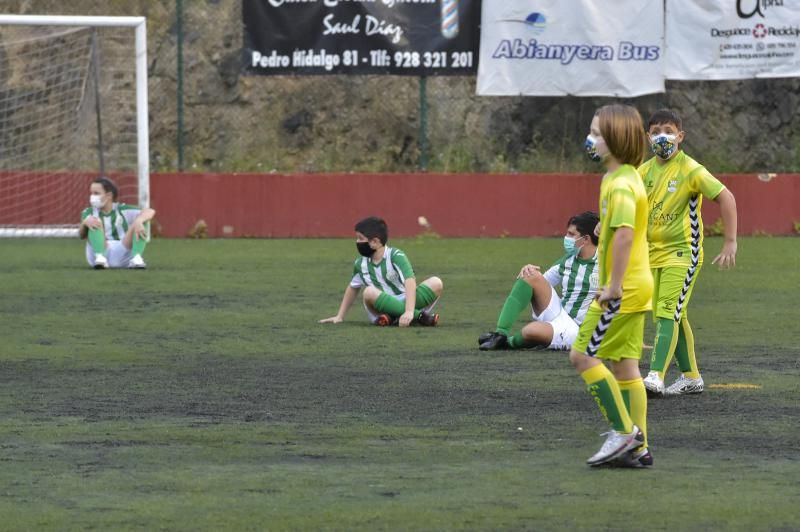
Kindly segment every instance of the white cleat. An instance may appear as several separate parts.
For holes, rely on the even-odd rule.
[[[648,394],[660,396],[665,394],[665,385],[663,381],[660,377],[658,372],[650,371],[647,376],[643,379],[643,383]]]
[[[607,438],[600,450],[587,460],[587,464],[594,466],[604,464],[617,458],[630,450],[640,446],[644,443],[644,436],[640,429],[634,424],[633,429],[631,433],[620,433],[613,430],[607,433]]]
[[[108,268],[108,261],[106,257],[102,254],[96,254],[94,260],[94,264],[93,269],[104,269]]]
[[[146,264],[141,256],[137,254],[130,259],[128,266],[128,268],[135,269],[144,269],[147,267]]]
[[[698,394],[704,392],[704,382],[701,376],[696,379],[686,377],[682,374],[675,382],[666,389],[665,394],[669,396],[672,396],[688,394]]]

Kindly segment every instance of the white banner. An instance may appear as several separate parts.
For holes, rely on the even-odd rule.
[[[671,79],[692,80],[715,79],[739,79],[759,77],[795,77],[800,75],[800,0],[668,0],[666,22],[666,78]]]
[[[588,0],[483,0],[480,57],[476,92],[480,95],[589,96],[621,96],[628,97],[665,91],[662,60],[664,19],[663,0],[618,0],[610,1]]]

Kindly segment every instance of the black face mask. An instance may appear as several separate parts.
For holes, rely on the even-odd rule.
[[[375,250],[371,248],[368,240],[363,242],[356,242],[356,246],[359,252],[362,256],[369,257],[373,255]]]

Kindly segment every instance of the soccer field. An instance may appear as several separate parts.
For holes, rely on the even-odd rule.
[[[148,271],[92,271],[84,264],[82,244],[74,240],[5,240],[0,243],[0,509],[2,530],[58,529],[479,530],[501,529],[728,530],[787,530],[800,528],[798,439],[800,336],[796,303],[800,284],[800,238],[741,238],[737,269],[721,273],[709,263],[723,243],[717,238],[706,239],[707,259],[689,309],[707,389],[702,395],[650,401],[648,426],[656,466],[649,470],[591,469],[583,461],[600,447],[606,424],[564,354],[546,351],[478,352],[475,338],[490,328],[520,266],[528,261],[547,266],[558,257],[561,239],[439,239],[429,237],[391,241],[406,251],[420,278],[438,274],[446,283],[439,328],[379,328],[368,325],[358,304],[339,326],[316,323],[336,312],[357,252],[351,240],[154,240],[147,251]]]

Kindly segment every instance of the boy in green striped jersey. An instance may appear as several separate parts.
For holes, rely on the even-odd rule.
[[[147,240],[147,225],[155,214],[155,210],[116,202],[118,195],[118,189],[115,183],[106,177],[99,177],[90,184],[90,206],[82,211],[79,235],[81,239],[88,239],[85,249],[87,262],[95,269],[116,268],[129,268],[144,269],[146,265],[142,257]]]
[[[395,324],[405,327],[415,323],[428,326],[436,326],[439,315],[431,312],[443,292],[443,282],[437,277],[430,277],[418,285],[411,264],[403,251],[386,245],[388,240],[388,226],[382,218],[368,217],[355,224],[356,238],[356,246],[361,256],[355,260],[352,278],[344,293],[338,312],[335,316],[320,320],[320,323],[341,323],[363,287],[362,300],[370,322],[380,326]]]
[[[680,147],[685,135],[680,117],[673,110],[663,109],[653,114],[648,123],[651,149],[656,156],[644,163],[638,170],[644,182],[650,206],[648,226],[649,258],[655,283],[654,300],[654,319],[656,326],[656,334],[649,372],[644,381],[646,389],[653,395],[679,395],[703,392],[704,383],[696,361],[693,333],[688,321],[687,308],[695,283],[703,262],[703,225],[701,213],[703,195],[720,204],[725,240],[721,251],[712,262],[723,268],[734,266],[737,249],[737,215],[735,199],[732,193],[700,164],[686,154]],[[674,355],[683,374],[671,385],[665,388],[664,377]]]
[[[598,285],[597,252],[598,237],[593,232],[600,219],[594,212],[585,212],[569,218],[564,239],[565,255],[546,271],[541,273],[539,266],[528,264],[522,268],[500,313],[495,331],[479,336],[479,346],[480,350],[511,349],[539,346],[557,350],[568,350],[577,335],[579,326],[596,294]],[[519,332],[510,337],[511,328],[521,312],[531,306],[533,320]],[[561,288],[561,297],[554,290],[558,284]]]

